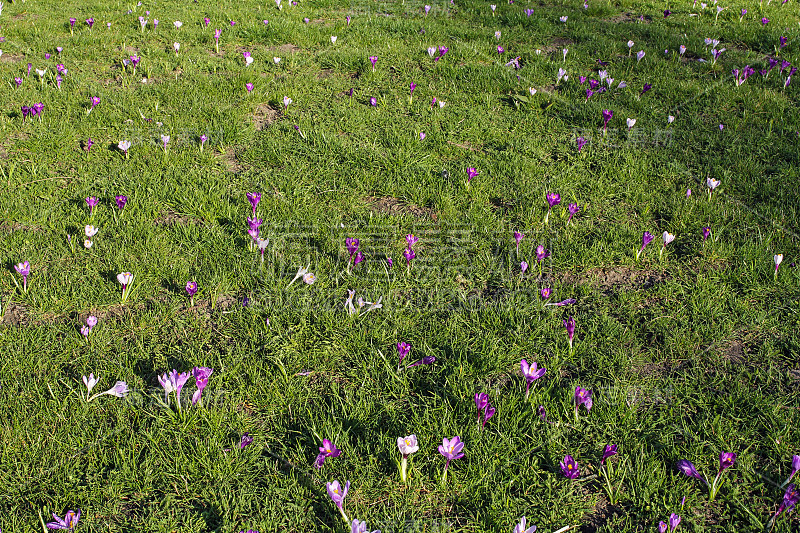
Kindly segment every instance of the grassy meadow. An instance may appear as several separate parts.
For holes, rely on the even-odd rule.
[[[655,532],[661,521],[676,531],[799,531],[800,519],[784,500],[794,456],[800,454],[800,268],[800,107],[800,18],[796,0],[675,2],[581,0],[481,2],[474,0],[339,2],[328,0],[150,2],[17,0],[2,2],[0,33],[0,529],[6,533],[46,530],[54,516],[81,509],[75,532],[358,532],[341,514],[385,532],[512,532],[523,516],[541,532]],[[402,481],[397,439],[414,434],[419,441]],[[340,513],[327,491],[332,481],[351,482]],[[457,435],[465,456],[448,461],[436,447]],[[527,391],[521,359],[547,369]],[[675,464],[689,459],[707,482],[686,475]],[[338,450],[314,468],[326,438]],[[187,380],[179,403],[168,373]],[[577,461],[578,477],[565,476],[566,455]],[[591,391],[591,403],[578,406],[577,387]],[[722,453],[737,453],[734,463],[720,467]],[[194,368],[213,368],[206,385]],[[100,377],[90,396],[83,382]],[[119,274],[133,274],[123,292]],[[400,361],[398,342],[411,347]],[[645,231],[655,237],[642,251]]]

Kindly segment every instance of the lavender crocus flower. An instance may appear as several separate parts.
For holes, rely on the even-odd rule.
[[[207,140],[207,136],[203,134],[204,135],[201,135],[199,139],[200,141],[200,150],[202,153],[204,145]]]
[[[552,289],[548,287],[547,287],[540,289],[540,295],[542,299],[543,300],[548,300],[552,293]]]
[[[459,436],[456,436],[450,439],[444,438],[441,445],[438,448],[439,453],[443,455],[446,459],[446,463],[444,469],[443,480],[446,479],[447,470],[451,461],[462,458],[465,454],[462,452],[464,445]]]
[[[566,455],[560,463],[560,467],[562,472],[564,476],[570,479],[575,479],[579,477],[580,473],[577,463],[571,455]]]
[[[46,526],[49,529],[74,531],[79,521],[81,515],[81,511],[79,508],[77,512],[72,510],[67,511],[63,519],[58,516],[54,513],[53,517],[55,521],[47,523]]]
[[[249,94],[253,92],[254,86],[252,83],[246,83],[246,85],[245,86],[248,93]]]
[[[800,503],[800,491],[796,489],[795,484],[790,484],[786,489],[785,494],[784,492],[783,500],[776,513],[776,517],[780,515],[783,511],[789,511],[797,505],[797,503]]]
[[[407,248],[403,253],[404,256],[407,260],[407,265],[409,269],[410,267],[411,260],[413,260],[416,256],[415,252],[411,248]]]
[[[14,81],[17,87],[20,87],[23,82],[23,79],[15,76]]]
[[[639,250],[636,255],[637,261],[645,248],[654,238],[652,234],[645,230],[642,237],[642,244]]]
[[[313,465],[314,469],[320,469],[322,466],[326,458],[331,457],[335,458],[341,456],[341,450],[336,448],[336,446],[328,439],[323,439],[323,444],[319,449],[319,453],[316,458]]]
[[[578,152],[580,152],[587,142],[584,137],[581,136],[576,139],[577,149],[578,147]]]
[[[571,351],[573,348],[573,342],[575,327],[575,323],[574,318],[570,315],[569,319],[562,321],[567,333],[570,349]]]
[[[546,370],[545,368],[538,368],[536,361],[529,365],[525,359],[522,359],[520,365],[522,373],[526,381],[526,388],[525,399],[528,400],[531,385],[545,374]]]
[[[681,517],[675,513],[672,513],[669,518],[670,531],[675,532],[678,526],[681,521]]]
[[[410,248],[416,244],[419,240],[419,238],[414,236],[413,234],[408,234],[406,237],[406,241],[409,248]]]
[[[131,146],[131,142],[126,140],[125,140],[118,142],[118,149],[122,151],[125,155],[126,159],[128,156],[128,150],[129,150]]]
[[[569,224],[574,216],[575,215],[580,211],[580,207],[578,204],[574,203],[569,203],[568,206],[569,215],[568,219],[567,224]]]
[[[520,265],[521,274],[524,274],[526,270],[527,270],[529,266],[527,262],[523,261],[520,264]]]
[[[24,292],[27,292],[27,278],[30,273],[30,265],[29,261],[25,261],[14,265],[14,267],[17,273],[23,277],[23,288]]]
[[[479,411],[483,410],[489,405],[489,401],[488,394],[484,393],[476,393],[474,397],[475,404]]]
[[[545,259],[550,256],[550,251],[546,249],[545,249],[543,245],[538,245],[536,249],[536,256],[537,262],[541,264],[541,262]]]
[[[216,29],[214,34],[215,44],[215,49],[216,53],[219,53],[219,41],[221,34],[222,29]]]
[[[493,417],[496,412],[496,410],[491,404],[487,404],[486,408],[484,410],[484,415],[482,423],[482,427],[486,427],[485,426],[489,419]]]
[[[644,51],[643,50],[639,50],[641,51],[637,52],[637,63],[641,61],[645,56],[646,55]]]
[[[376,63],[378,58],[376,57],[378,56],[369,56],[369,60],[371,63],[373,72],[375,72]]]
[[[340,512],[346,523],[350,523],[343,509],[344,499],[346,496],[350,486],[350,482],[348,480],[343,488],[337,480],[333,480],[335,481],[326,483],[326,489],[329,496]]]

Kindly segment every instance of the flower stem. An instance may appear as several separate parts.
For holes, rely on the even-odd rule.
[[[401,478],[404,483],[407,482],[407,459],[405,456],[402,458],[401,465]]]

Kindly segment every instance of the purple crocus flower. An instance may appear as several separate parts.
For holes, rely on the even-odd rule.
[[[90,98],[91,109],[94,109],[100,102],[100,98],[95,96],[94,96]]]
[[[415,252],[411,248],[407,248],[403,253],[404,256],[407,260],[407,264],[410,269],[410,266],[411,260],[415,258],[416,256]]]
[[[617,454],[617,448],[618,448],[616,444],[612,444],[610,445],[606,445],[601,459],[601,463],[604,464],[607,459]]]
[[[608,122],[613,118],[613,111],[609,110],[603,110],[602,112],[602,116],[604,123],[604,131],[606,131]]]
[[[20,87],[23,81],[23,79],[18,77],[15,77],[14,80],[17,87]]]
[[[592,395],[592,391],[583,388],[579,386],[577,386],[574,393],[575,409],[576,416],[577,416],[578,408],[582,405],[584,405],[588,413],[590,411],[593,404]]]
[[[406,241],[409,248],[410,248],[414,245],[419,241],[419,238],[414,236],[413,234],[408,234],[406,237]]]
[[[678,526],[681,521],[681,517],[675,513],[672,513],[669,518],[669,524],[671,533],[672,532],[676,531],[676,530]]]
[[[371,97],[370,100],[370,105],[373,107],[377,107],[377,98],[373,97]]]
[[[491,417],[496,413],[496,410],[492,405],[488,404],[487,405],[484,411],[484,415],[482,423],[482,427],[485,427],[486,424]]]
[[[707,226],[702,228],[703,242],[705,243],[706,239],[707,240],[711,233],[711,228]]]
[[[95,21],[94,20],[92,16],[91,18],[87,19],[86,20],[87,25],[91,28],[92,28]]]
[[[97,197],[87,197],[85,200],[87,204],[90,208],[90,217],[93,213],[93,210],[96,205],[98,205],[99,201]]]
[[[261,198],[261,194],[256,192],[252,193],[247,193],[247,200],[251,203],[253,216],[254,218],[256,213],[256,208]]]
[[[498,45],[497,47],[497,51],[500,55],[501,54],[505,52],[505,50],[502,46]]]
[[[29,77],[32,69],[32,65],[33,64],[29,63],[27,65],[27,74]]]
[[[119,209],[122,210],[125,206],[127,202],[127,197],[123,195],[116,195],[115,198],[116,203]]]
[[[729,452],[724,452],[720,454],[719,460],[720,462],[719,473],[723,472],[726,469],[732,466],[736,460],[737,454]]]
[[[522,359],[520,364],[521,370],[526,381],[526,392],[525,397],[527,401],[529,395],[530,387],[534,382],[545,374],[546,370],[545,368],[538,368],[536,361],[529,365],[525,359]]]
[[[780,48],[786,47],[788,43],[788,39],[786,37],[782,36],[779,38],[780,44]]]
[[[357,265],[364,260],[364,257],[361,251],[357,251],[354,257],[353,258],[353,266]]]
[[[476,393],[474,397],[475,404],[479,411],[483,410],[489,405],[489,401],[488,394],[484,393]]]
[[[171,390],[176,392],[176,397],[179,408],[180,406],[180,393],[183,387],[188,380],[191,375],[189,372],[179,373],[174,369],[168,376],[169,381],[171,388]]]
[[[767,18],[765,17],[761,19],[761,20],[762,25],[766,25],[771,21]]]
[[[198,286],[196,282],[192,281],[186,283],[185,289],[188,295],[192,300],[198,290]]]
[[[245,86],[248,93],[249,94],[253,92],[254,86],[252,83],[247,83]]]
[[[247,446],[251,444],[253,442],[253,438],[250,436],[248,432],[244,432],[242,436],[239,444],[237,445],[239,449],[243,449]]]
[[[193,375],[195,379],[197,390],[192,397],[192,405],[196,405],[201,399],[203,391],[207,386],[209,377],[213,373],[213,369],[205,367],[195,367],[193,370]],[[187,285],[187,292],[188,290],[188,283]],[[196,283],[195,285],[195,291],[196,289]]]
[[[671,11],[667,9],[668,10],[664,10],[664,16],[665,20],[672,12]]]
[[[446,459],[446,464],[444,470],[446,475],[447,470],[451,461],[462,458],[465,454],[462,452],[464,445],[459,436],[456,436],[450,439],[444,438],[441,445],[438,448],[439,453],[443,455]]]
[[[406,368],[409,368],[414,367],[422,365],[428,365],[433,364],[436,360],[437,359],[433,356],[425,356],[420,360],[414,363],[413,363]]]
[[[527,270],[529,266],[527,262],[523,261],[520,264],[520,265],[521,274],[524,274],[526,270]]]
[[[348,521],[343,509],[343,503],[350,486],[350,482],[348,480],[343,488],[337,480],[333,480],[335,481],[326,483],[326,489],[329,496],[339,510],[343,517]]]
[[[399,358],[399,365],[402,361],[410,352],[411,346],[404,342],[399,342],[396,344]]]
[[[369,61],[371,62],[373,71],[374,73],[375,69],[377,60],[378,59],[377,56],[369,56]]]
[[[566,455],[560,463],[560,467],[562,472],[566,477],[570,479],[574,479],[578,478],[580,474],[577,462],[574,459],[571,455]]]
[[[552,293],[552,289],[548,287],[547,287],[540,289],[540,295],[542,299],[543,300],[548,300]]]
[[[346,248],[350,256],[350,260],[352,260],[354,254],[358,251],[360,243],[359,239],[355,238],[345,238],[345,244]]]
[[[797,505],[800,501],[800,491],[798,491],[794,484],[789,484],[783,496],[783,500],[776,513],[776,517],[785,511],[789,511]]]
[[[675,466],[682,472],[689,477],[693,477],[697,479],[702,481],[707,484],[706,480],[699,474],[696,468],[691,461],[685,459],[677,461]]]
[[[468,174],[468,182],[472,181],[470,180],[472,179],[478,175],[478,171],[474,168],[470,166],[467,170]]]
[[[88,153],[94,143],[92,139],[90,138],[88,138],[85,144],[85,149]]]
[[[580,207],[578,204],[574,203],[569,203],[568,206],[569,215],[567,223],[569,224],[571,221],[574,215],[575,215],[580,211]]]
[[[328,439],[323,439],[323,444],[319,449],[319,453],[314,462],[313,467],[316,469],[320,469],[322,466],[326,458],[331,457],[335,458],[341,456],[341,450],[336,448],[336,446]]]
[[[581,136],[576,139],[577,149],[578,147],[578,152],[580,152],[587,142],[584,137]]]
[[[525,236],[525,234],[515,230],[513,233],[514,238],[516,243],[516,249],[518,255],[519,253],[519,246],[521,241]]]
[[[410,84],[410,96],[413,97],[413,93],[417,85],[416,83],[412,82]]]
[[[14,267],[17,273],[23,277],[23,290],[27,293],[27,278],[30,273],[30,265],[29,261],[25,261],[14,265]]]
[[[543,245],[539,245],[536,249],[536,256],[537,262],[541,263],[544,259],[550,256],[550,251],[546,249],[545,249]]]
[[[68,530],[73,533],[77,525],[81,515],[81,511],[79,508],[77,512],[72,510],[67,511],[63,519],[62,519],[54,513],[53,517],[55,521],[47,523],[46,526],[48,529],[61,530]]]
[[[72,31],[72,28],[74,28],[74,26],[77,21],[77,19],[72,17],[69,20],[70,26]]]
[[[638,261],[640,255],[648,244],[654,239],[654,237],[650,232],[646,231],[643,233],[642,240],[642,244],[640,250],[639,250],[636,255]]]
[[[652,85],[648,83],[645,83],[641,92],[640,95],[644,95],[647,92],[652,88]]]
[[[573,342],[575,327],[575,323],[574,318],[570,315],[569,319],[562,321],[568,335],[568,339],[570,348],[571,351],[573,347]]]

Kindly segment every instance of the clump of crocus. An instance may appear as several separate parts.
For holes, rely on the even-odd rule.
[[[563,321],[564,326],[568,336],[570,351],[572,351],[573,347],[573,343],[575,327],[575,323],[574,319],[571,315],[568,319]]]
[[[484,427],[490,418],[495,414],[496,410],[489,402],[488,395],[485,393],[475,393],[475,402],[479,412],[483,412],[482,428]]]
[[[704,482],[709,490],[709,500],[713,501],[722,485],[721,478],[723,472],[734,464],[737,457],[737,453],[724,452],[719,455],[719,469],[713,483],[709,484],[707,480],[699,473],[694,465],[691,461],[684,459],[680,460],[676,463],[676,467],[689,477],[693,477]]]
[[[659,533],[663,533],[672,532],[676,531],[679,524],[681,520],[681,517],[675,513],[672,513],[669,518],[669,525],[663,521],[660,522],[658,527],[659,529]]]
[[[575,479],[579,477],[580,473],[579,468],[577,463],[571,455],[566,455],[560,463],[560,467],[562,472],[564,476],[570,479]]]
[[[190,299],[190,306],[194,306],[194,297],[198,290],[198,286],[196,282],[191,281],[186,283],[185,289]]]
[[[66,513],[63,519],[53,513],[54,522],[50,522],[45,525],[49,529],[58,529],[67,530],[73,533],[77,526],[81,515],[81,511],[79,508],[77,512],[70,510]]]
[[[546,373],[546,369],[543,367],[538,369],[536,361],[529,365],[526,359],[522,359],[520,365],[522,373],[526,381],[526,388],[525,399],[528,399],[531,386],[538,379],[542,377]]]
[[[176,403],[179,410],[181,409],[180,394],[183,387],[191,375],[189,372],[178,373],[174,368],[171,373],[166,373],[162,376],[158,376],[158,380],[164,390],[165,396],[165,403],[169,406],[169,397],[170,393],[175,392],[176,396]]]
[[[134,276],[131,272],[124,272],[117,275],[117,279],[122,286],[122,303],[126,302],[130,295],[132,282],[133,282]]]
[[[550,213],[553,207],[557,205],[561,202],[561,198],[559,194],[555,193],[546,193],[546,199],[548,203],[548,210],[544,220],[544,224],[548,224],[549,218]]]
[[[783,260],[783,254],[776,254],[778,255],[774,255],[774,279],[777,280],[778,272],[779,267]]]
[[[419,448],[416,435],[412,434],[412,435],[397,439],[397,444],[402,457],[400,465],[401,479],[403,482],[407,482],[407,461],[409,456],[413,453],[417,452]]]
[[[578,409],[582,404],[586,409],[589,413],[593,404],[592,395],[592,391],[583,388],[578,385],[575,390],[574,397],[575,408],[574,409],[576,420],[578,417]]]
[[[640,248],[636,254],[636,259],[638,260],[641,254],[644,250],[647,245],[654,239],[653,235],[647,231],[644,231],[642,238],[642,244]]]
[[[319,449],[319,452],[314,462],[313,467],[316,469],[320,469],[322,466],[326,458],[331,457],[335,458],[341,456],[341,450],[336,448],[336,446],[328,439],[323,439],[322,445]]]
[[[350,482],[348,480],[343,488],[337,480],[333,480],[335,481],[326,483],[326,489],[328,494],[338,509],[346,524],[351,524],[343,509],[344,499],[346,496],[350,486]]]
[[[439,453],[443,455],[446,459],[442,480],[445,481],[446,479],[448,468],[451,461],[462,458],[465,454],[462,452],[464,445],[459,436],[456,436],[450,439],[443,438],[442,444],[438,448]]]
[[[104,392],[98,393],[93,396],[89,396],[95,385],[99,382],[100,378],[96,378],[90,373],[89,377],[83,375],[83,382],[87,388],[87,402],[91,401],[96,398],[103,395],[111,395],[120,398],[125,397],[129,391],[127,384],[123,381],[117,381],[112,388]]]
[[[670,243],[675,239],[675,235],[668,232],[664,231],[662,235],[662,247],[659,253],[660,260],[663,255],[664,250],[666,249],[666,245]]]
[[[88,249],[92,247],[93,243],[92,238],[99,232],[99,228],[88,224],[85,228],[85,234],[86,238],[84,242],[84,247]]]
[[[30,265],[29,261],[25,261],[14,265],[14,267],[17,273],[22,276],[23,280],[23,291],[27,293],[27,279],[30,273]]]
[[[97,324],[98,320],[96,316],[90,315],[92,316],[87,317],[85,326],[82,326],[80,331],[82,335],[86,338],[89,336],[94,326]],[[86,382],[84,377],[84,383]]]

